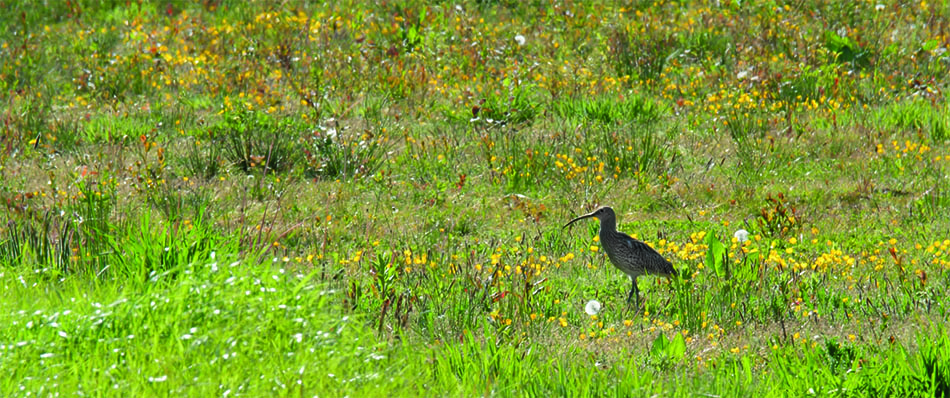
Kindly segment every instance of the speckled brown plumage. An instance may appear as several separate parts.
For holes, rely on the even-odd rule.
[[[604,206],[597,209],[591,213],[575,218],[565,225],[565,229],[576,221],[588,218],[597,218],[600,222],[600,230],[599,235],[601,244],[613,265],[628,275],[632,281],[632,287],[626,300],[634,299],[637,306],[639,306],[639,293],[637,285],[637,278],[645,274],[668,277],[676,276],[676,271],[670,262],[648,245],[622,232],[616,231],[616,215],[612,208]]]

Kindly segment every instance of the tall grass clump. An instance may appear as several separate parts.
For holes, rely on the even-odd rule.
[[[278,119],[272,115],[259,111],[238,110],[225,113],[220,121],[211,127],[209,135],[221,149],[221,153],[235,166],[246,173],[257,170],[281,173],[287,171],[293,167],[301,156],[296,144],[303,132],[301,126],[289,118]]]

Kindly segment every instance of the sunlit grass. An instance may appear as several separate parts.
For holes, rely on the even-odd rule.
[[[145,282],[112,282],[96,284],[67,280],[54,284],[30,274],[14,277],[8,269],[2,276],[6,307],[15,309],[3,315],[2,370],[7,374],[0,388],[5,396],[35,394],[156,395],[185,393],[191,396],[210,395],[258,395],[287,394],[302,391],[325,395],[343,388],[356,393],[379,393],[381,379],[388,390],[410,383],[388,380],[399,373],[385,348],[368,333],[362,323],[330,304],[339,293],[314,283],[311,276],[282,269],[254,268],[230,258],[212,257],[180,269],[178,274],[155,273]]]

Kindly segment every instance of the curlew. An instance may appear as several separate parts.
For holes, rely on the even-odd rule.
[[[616,216],[614,211],[611,207],[603,206],[588,214],[575,218],[563,227],[566,228],[578,220],[589,218],[597,218],[600,223],[599,239],[612,264],[630,277],[632,281],[632,286],[627,298],[628,303],[632,297],[639,308],[639,291],[637,285],[637,277],[646,274],[670,278],[677,274],[671,263],[651,247],[645,243],[616,230]]]

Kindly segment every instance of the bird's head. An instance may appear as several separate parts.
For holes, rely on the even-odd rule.
[[[612,220],[615,218],[615,214],[612,208],[607,206],[602,206],[590,213],[576,218],[572,220],[563,227],[565,228],[577,221],[588,218],[596,218],[601,221],[608,220]]]

